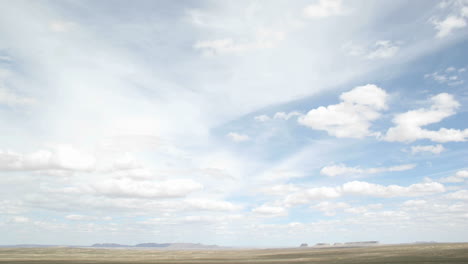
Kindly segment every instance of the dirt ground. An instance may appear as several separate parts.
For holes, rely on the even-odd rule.
[[[243,263],[365,263],[468,263],[468,243],[452,243],[446,244],[393,245],[358,248],[296,248],[286,249],[208,250],[178,250],[124,249],[68,248],[64,247],[48,248],[0,248],[0,263],[21,264],[31,263],[40,264],[71,264],[86,263],[101,264],[126,263],[130,264],[149,263],[222,263],[226,264]]]

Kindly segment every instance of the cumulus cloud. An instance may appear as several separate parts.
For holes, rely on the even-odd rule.
[[[450,199],[459,200],[468,200],[468,190],[460,190],[455,192],[447,194],[446,197]]]
[[[254,120],[260,122],[265,122],[270,120],[271,118],[267,115],[258,115],[260,116],[256,116],[255,115]]]
[[[248,135],[234,132],[229,132],[227,135],[227,137],[231,139],[232,141],[237,142],[242,142],[250,140],[250,137]]]
[[[276,46],[278,42],[282,41],[285,37],[285,33],[281,31],[269,30],[262,29],[257,31],[255,35],[255,39],[249,42],[244,42],[236,41],[231,38],[218,39],[214,40],[202,41],[198,41],[193,47],[198,50],[202,50],[204,54],[208,55],[225,54],[236,54],[254,50],[263,49],[267,49],[272,48]]]
[[[325,201],[311,207],[322,212],[327,216],[332,216],[336,215],[336,211],[339,209],[343,209],[348,208],[351,206],[349,204],[342,202],[333,202]]]
[[[395,166],[387,167],[379,167],[373,168],[363,169],[359,167],[348,167],[344,164],[335,165],[327,166],[321,169],[320,173],[328,176],[333,177],[341,175],[358,174],[374,174],[378,173],[387,172],[401,171],[410,170],[417,166],[414,164],[407,164]]]
[[[342,138],[360,138],[376,134],[369,130],[372,122],[380,117],[380,111],[388,108],[386,103],[388,95],[385,90],[372,84],[360,86],[353,89],[340,95],[341,103],[324,107],[323,106],[311,110],[305,115],[298,118],[299,123],[316,130],[324,130],[330,135]]]
[[[0,151],[0,170],[7,171],[27,171],[50,170],[82,170],[84,171],[93,169],[95,164],[95,157],[87,153],[78,150],[69,145],[58,145],[52,150],[41,150],[27,154],[22,154],[9,151]]]
[[[99,217],[84,215],[74,214],[70,214],[65,216],[65,219],[75,221],[88,221],[101,220],[105,220],[107,221],[113,219],[110,217]]]
[[[343,202],[335,202],[325,201],[311,207],[312,208],[316,209],[322,212],[327,216],[335,216],[338,211],[342,211],[346,213],[353,214],[363,214],[369,211],[370,210],[380,209],[384,206],[381,204],[373,204],[358,206],[351,206],[350,204]]]
[[[463,84],[465,80],[464,79],[464,73],[466,72],[466,68],[460,68],[458,69],[454,67],[448,67],[448,68],[441,72],[437,71],[432,73],[425,74],[423,78],[430,79],[431,79],[441,84],[446,84],[450,86],[454,86]]]
[[[441,93],[431,98],[430,100],[432,104],[430,108],[421,108],[416,110],[412,110],[398,115],[393,119],[393,122],[396,126],[389,128],[384,138],[386,141],[411,142],[421,139],[428,139],[437,142],[456,142],[465,141],[468,136],[468,129],[461,130],[442,128],[437,131],[424,129],[421,127],[431,124],[437,123],[450,116],[454,115],[457,109],[460,105],[451,94]]]
[[[313,18],[324,18],[328,17],[333,16],[343,15],[349,12],[343,5],[341,0],[319,0],[318,2],[305,7],[303,11],[306,17]]]
[[[123,178],[125,179],[116,179],[94,183],[90,186],[96,194],[114,197],[125,197],[148,198],[166,198],[183,197],[190,193],[203,189],[203,185],[192,180],[186,179],[179,179],[159,181],[137,181]]]
[[[360,57],[371,60],[380,59],[388,59],[394,57],[400,51],[401,42],[397,41],[383,40],[377,40],[372,46],[358,45],[351,42],[346,43],[342,46],[342,50],[348,55],[353,56]]]
[[[409,185],[411,186],[406,187],[395,185],[384,186],[382,185],[359,181],[354,181],[346,183],[342,186],[342,192],[346,194],[361,195],[390,198],[391,197],[405,197],[418,196],[429,195],[431,194],[445,192],[445,188],[442,184],[435,182],[420,183]]]
[[[255,120],[259,122],[265,122],[273,119],[288,120],[296,116],[300,116],[303,114],[297,111],[293,111],[288,113],[284,112],[278,112],[273,115],[273,117],[269,117],[268,115],[263,115],[255,116],[254,119]]]
[[[411,153],[414,154],[422,152],[429,152],[435,154],[439,154],[445,150],[445,148],[440,144],[436,144],[438,145],[422,145],[412,146],[411,149]]]
[[[285,195],[294,192],[298,191],[300,188],[292,184],[277,184],[279,185],[268,186],[270,187],[265,187],[261,188],[261,192],[266,194],[269,195]]]
[[[467,178],[468,180],[468,170],[461,170],[457,172],[453,175],[448,177],[442,178],[439,180],[440,182],[449,183],[457,183],[464,182]]]
[[[219,200],[205,199],[200,198],[194,199],[196,198],[192,198],[184,201],[191,209],[199,210],[212,211],[234,211],[242,209],[242,206],[226,201]]]
[[[464,1],[443,1],[439,6],[440,8],[445,9],[449,9],[449,14],[445,18],[441,20],[442,19],[431,18],[435,30],[437,30],[436,38],[443,38],[448,36],[452,34],[452,32],[466,27],[467,23],[466,19],[468,16],[468,2]]]
[[[362,181],[352,181],[342,184],[344,185],[333,187],[320,187],[301,189],[284,197],[283,204],[288,207],[304,204],[307,204],[315,201],[327,199],[333,199],[348,195],[357,195],[386,198],[401,197],[412,197],[423,196],[445,192],[446,190],[443,184],[436,182],[432,182],[418,183],[407,186],[391,185],[386,186]]]
[[[394,57],[398,52],[400,48],[398,44],[397,43],[386,40],[381,40],[376,42],[373,50],[369,52],[366,56],[366,58],[371,59],[382,59]]]
[[[436,35],[437,38],[442,38],[448,36],[452,31],[466,27],[467,23],[463,17],[453,16],[448,16],[448,17],[441,21],[434,21],[433,23],[436,30],[438,31]]]
[[[18,223],[29,223],[31,221],[28,217],[20,216],[15,216],[11,218],[11,222]]]
[[[283,207],[277,206],[263,205],[252,209],[252,212],[257,214],[271,216],[283,216],[287,214],[287,210]]]
[[[314,188],[311,188],[300,191],[286,196],[284,201],[287,206],[293,206],[301,204],[306,204],[311,201],[324,199],[337,198],[342,195],[340,187],[318,187]]]

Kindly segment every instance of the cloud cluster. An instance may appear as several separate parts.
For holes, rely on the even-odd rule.
[[[412,146],[411,149],[411,153],[414,154],[420,153],[423,152],[429,152],[435,154],[439,154],[445,150],[445,148],[440,144],[436,144],[438,145],[420,145]]]
[[[323,106],[311,110],[305,115],[298,118],[299,123],[316,130],[324,130],[330,135],[342,138],[361,138],[376,134],[369,130],[372,122],[381,116],[380,111],[387,109],[387,102],[388,94],[381,88],[372,84],[360,86],[353,89],[340,95],[341,103],[324,107]]]
[[[386,186],[362,181],[352,181],[342,184],[344,185],[333,187],[318,187],[302,189],[286,196],[283,202],[287,207],[310,203],[314,201],[326,199],[333,199],[348,195],[354,195],[376,197],[386,198],[401,197],[414,197],[435,194],[445,192],[446,188],[441,183],[435,182],[430,182],[418,183],[407,186],[391,185]]]
[[[366,174],[373,174],[386,172],[403,171],[410,170],[416,167],[416,164],[407,164],[395,166],[387,167],[379,167],[373,168],[363,169],[359,167],[348,167],[343,164],[336,165],[326,166],[321,169],[320,174],[328,176],[333,177],[341,175]]]
[[[237,142],[242,142],[250,140],[250,137],[248,135],[234,132],[229,132],[226,136],[232,140],[232,141]]]
[[[456,142],[465,141],[468,136],[468,129],[463,130],[442,128],[436,131],[424,129],[422,127],[439,122],[446,118],[455,114],[460,105],[451,94],[441,93],[430,98],[432,104],[430,108],[421,108],[416,110],[412,110],[395,116],[392,122],[396,125],[388,129],[384,139],[388,141],[411,142],[421,139],[428,139],[437,142]]]
[[[393,57],[397,55],[400,50],[401,42],[399,41],[381,40],[377,40],[373,45],[368,47],[361,45],[354,44],[351,42],[347,43],[342,46],[342,50],[348,55],[353,56],[360,57],[371,60],[382,59],[388,59]]]
[[[460,68],[458,69],[454,67],[448,67],[448,68],[443,71],[444,72],[439,72],[437,71],[429,74],[425,74],[423,78],[429,78],[441,84],[446,84],[450,86],[454,86],[463,84],[464,82],[464,78],[463,73],[467,72],[466,71],[466,68]]]
[[[443,8],[443,9],[447,8],[451,8],[451,13],[446,17],[442,20],[433,18],[431,19],[435,29],[437,30],[436,38],[443,38],[448,36],[452,34],[452,32],[466,27],[467,23],[468,13],[468,3],[465,1],[444,1],[439,7]]]
[[[274,119],[284,120],[288,120],[294,117],[303,115],[301,113],[297,111],[293,111],[288,113],[284,112],[278,112],[273,115],[273,117],[271,117],[267,115],[259,115],[254,117],[254,121],[255,120],[259,122],[265,122]]]
[[[461,170],[457,172],[456,171],[455,175],[439,179],[440,182],[449,183],[459,183],[463,182],[468,179],[468,170]]]

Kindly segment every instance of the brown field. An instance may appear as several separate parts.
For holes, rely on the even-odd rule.
[[[168,263],[224,263],[228,264],[243,263],[374,263],[468,263],[468,243],[451,243],[445,244],[391,245],[360,248],[309,248],[275,249],[223,250],[184,250],[178,251],[142,249],[109,249],[75,248],[58,247],[54,248],[0,248],[0,263],[23,264],[29,263],[42,264],[67,264],[90,263],[96,264],[129,263],[157,263],[161,264]]]

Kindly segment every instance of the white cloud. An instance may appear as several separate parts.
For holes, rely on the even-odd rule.
[[[67,220],[78,221],[90,221],[99,220],[103,220],[108,221],[113,219],[110,217],[100,217],[84,215],[74,214],[70,214],[65,216],[65,217]]]
[[[398,52],[400,48],[398,44],[387,40],[380,40],[375,43],[374,49],[369,52],[366,56],[366,58],[371,59],[384,59],[394,57]]]
[[[292,184],[277,184],[279,185],[268,186],[270,187],[265,187],[261,188],[261,192],[264,193],[268,195],[285,195],[298,191],[300,188]]]
[[[275,119],[279,119],[288,120],[293,117],[303,115],[299,112],[295,111],[287,113],[283,112],[279,112],[275,113],[274,118]]]
[[[267,115],[263,115],[255,116],[254,119],[259,122],[265,122],[274,119],[288,120],[292,118],[293,117],[302,115],[303,114],[297,111],[293,111],[288,113],[284,112],[277,112],[272,116],[274,117],[270,117]]]
[[[312,201],[317,200],[326,199],[337,198],[341,196],[341,191],[340,187],[332,188],[334,187],[318,187],[314,188],[311,188],[300,191],[286,196],[284,201],[287,206],[293,206],[301,204],[306,204]]]
[[[166,198],[183,197],[190,193],[203,189],[203,185],[192,180],[186,179],[177,179],[161,181],[137,181],[129,179],[115,179],[111,180],[94,183],[90,186],[96,194],[114,197],[126,197],[149,198]]]
[[[311,207],[312,208],[316,209],[322,212],[327,216],[333,216],[335,215],[337,210],[342,209],[349,208],[350,206],[349,204],[342,202],[333,202],[325,201]]]
[[[258,115],[260,116],[256,116],[255,115],[254,120],[260,122],[265,122],[270,120],[271,118],[269,116],[265,115]]]
[[[450,199],[461,200],[468,200],[468,190],[461,190],[451,193],[447,194],[446,197]]]
[[[327,166],[321,169],[320,173],[328,176],[332,177],[340,175],[359,174],[372,174],[386,172],[401,171],[410,170],[417,166],[414,164],[407,164],[395,166],[387,167],[380,167],[364,169],[357,167],[348,167],[343,164],[337,165]]]
[[[287,214],[287,210],[285,208],[277,206],[262,205],[262,206],[252,209],[252,212],[258,214],[272,216],[283,216]]]
[[[208,199],[204,199],[198,198],[199,199],[191,198],[184,201],[191,207],[189,208],[197,210],[216,211],[234,211],[242,209],[242,206],[229,202],[225,201]]]
[[[309,204],[315,201],[327,199],[334,199],[348,195],[356,195],[387,198],[400,197],[414,197],[430,195],[445,192],[446,190],[443,184],[436,182],[430,182],[418,183],[407,186],[393,185],[386,186],[362,181],[351,181],[335,187],[319,187],[300,189],[289,194],[281,201],[281,204],[287,207],[291,207],[303,204]],[[377,209],[381,207],[381,205],[373,205],[364,209]],[[355,208],[354,211],[363,211],[363,208]],[[354,213],[352,209],[349,213]]]
[[[452,31],[466,27],[467,24],[464,18],[456,16],[451,15],[441,21],[434,21],[433,23],[436,30],[438,31],[436,35],[437,38],[442,38],[448,36]]]
[[[312,4],[304,8],[304,13],[307,17],[312,18],[323,18],[333,16],[342,15],[348,13],[348,10],[342,5],[342,1],[340,0],[319,0],[316,4]]]
[[[306,115],[299,117],[299,123],[313,129],[327,131],[329,135],[344,138],[361,138],[366,136],[375,135],[369,129],[372,122],[380,117],[380,111],[387,108],[386,102],[388,95],[384,90],[372,84],[357,87],[348,92],[340,94],[341,103],[335,105],[331,105],[310,110]]]
[[[441,182],[450,183],[457,183],[464,182],[467,178],[468,180],[468,170],[461,170],[457,172],[456,171],[455,175],[443,178],[442,177],[439,181]]]
[[[31,220],[29,218],[22,216],[15,216],[11,218],[11,221],[15,223],[29,223]]]
[[[20,154],[8,151],[0,151],[0,170],[13,171],[27,171],[50,170],[80,170],[84,171],[93,169],[96,161],[94,156],[76,149],[69,145],[57,145],[51,150],[41,150],[28,154]]]
[[[450,86],[454,86],[463,84],[465,80],[464,81],[464,77],[463,73],[467,69],[463,68],[458,69],[454,67],[449,67],[444,71],[439,73],[438,71],[429,74],[425,74],[423,78],[429,78],[441,84],[446,84]]]
[[[10,106],[14,106],[29,105],[33,104],[37,101],[35,99],[19,95],[11,91],[0,86],[0,105],[2,104]]]
[[[445,150],[445,148],[440,144],[436,144],[438,145],[422,145],[412,146],[411,149],[411,153],[414,154],[422,152],[430,152],[434,154],[439,154]]]
[[[236,41],[231,38],[218,39],[214,40],[206,41],[198,41],[194,46],[195,49],[202,50],[206,55],[210,55],[235,53],[241,53],[254,50],[263,49],[268,49],[272,48],[276,46],[278,42],[282,41],[285,37],[285,33],[281,31],[267,30],[263,29],[257,31],[255,35],[255,39],[249,42],[242,42]]]
[[[461,105],[454,99],[452,95],[445,93],[441,93],[431,98],[432,105],[429,109],[423,108],[396,115],[392,122],[396,124],[396,126],[389,128],[384,139],[388,141],[411,142],[420,139],[429,139],[436,142],[449,142],[453,141],[457,142],[464,141],[467,136],[468,138],[468,129],[462,130],[441,128],[437,131],[423,129],[422,127],[430,124],[437,123],[446,118],[456,113],[456,109]]]
[[[371,46],[366,46],[354,44],[350,41],[342,46],[342,49],[347,55],[352,56],[360,57],[371,60],[380,59],[388,59],[393,57],[400,51],[401,42],[397,41],[383,40],[378,40]]]
[[[244,134],[242,134],[234,132],[229,132],[227,135],[232,141],[237,142],[242,142],[250,140],[250,137],[248,135]]]
[[[441,184],[436,182],[432,182],[413,184],[407,187],[396,185],[382,186],[384,185],[374,184],[366,182],[354,181],[343,184],[342,189],[343,193],[347,194],[362,195],[378,197],[383,197],[387,198],[392,197],[402,197],[421,196],[433,194],[443,192],[445,192],[445,187]]]

